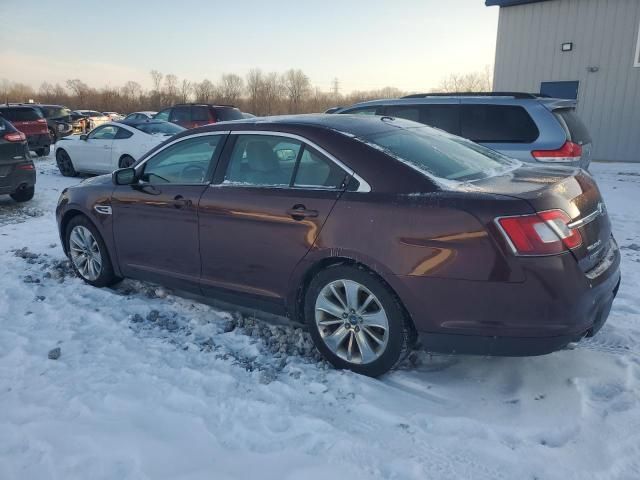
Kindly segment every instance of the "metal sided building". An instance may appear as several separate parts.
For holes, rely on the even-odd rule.
[[[589,129],[593,140],[593,158],[599,160],[640,162],[640,0],[485,0],[486,6],[500,6],[494,73],[494,90],[536,92],[562,98],[574,98],[578,100],[577,112]]]

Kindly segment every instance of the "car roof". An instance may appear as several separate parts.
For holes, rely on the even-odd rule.
[[[337,131],[348,136],[358,137],[380,132],[390,131],[396,128],[424,128],[425,125],[405,119],[371,115],[337,115],[321,113],[317,114],[308,114],[275,116],[248,118],[220,122],[195,129],[200,132],[222,130],[258,130],[263,129],[276,131],[299,127],[318,128]]]

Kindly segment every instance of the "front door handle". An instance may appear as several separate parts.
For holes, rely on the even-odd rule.
[[[186,206],[186,207],[190,207],[192,205],[192,201],[188,199],[186,199],[181,195],[176,195],[173,200],[172,203],[175,208],[179,209]]]
[[[295,220],[302,220],[305,218],[309,218],[318,217],[318,210],[309,210],[303,205],[298,204],[293,206],[293,208],[287,210],[287,214]]]

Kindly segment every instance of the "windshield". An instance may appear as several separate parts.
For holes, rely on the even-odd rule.
[[[46,118],[56,118],[69,116],[72,112],[68,109],[63,107],[41,107],[41,111],[42,110]]]
[[[446,180],[465,181],[476,180],[489,177],[514,168],[521,164],[515,160],[510,159],[497,152],[465,139],[428,127],[420,127],[407,129],[396,129],[382,133],[368,135],[358,139],[431,176]]]
[[[181,132],[185,130],[184,128],[178,125],[168,122],[151,122],[147,123],[142,123],[134,125],[137,129],[151,135],[156,134],[172,135]]]

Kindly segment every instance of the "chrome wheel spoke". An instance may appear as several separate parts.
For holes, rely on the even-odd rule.
[[[388,325],[388,320],[386,314],[383,309],[373,313],[362,314],[361,316],[363,323],[363,325],[367,326],[380,328],[386,330]]]
[[[334,283],[330,284],[329,288],[334,297],[339,301],[343,309],[346,310],[348,309],[346,301],[346,298],[343,298],[341,294],[338,291]]]
[[[368,337],[374,340],[378,345],[382,345],[384,342],[384,334],[381,335],[374,332],[369,328],[365,326],[361,330],[366,333]]]
[[[346,296],[346,300],[347,306],[350,310],[357,311],[358,307],[358,298],[360,287],[358,283],[348,280],[344,280],[343,284]]]
[[[367,336],[361,329],[360,331],[355,333],[356,342],[361,355],[362,363],[368,363],[376,359],[378,355],[374,351],[369,343]]]
[[[371,302],[375,300],[375,298],[373,294],[368,294],[367,298],[365,300],[362,304],[358,309],[357,312],[360,314],[364,313],[367,309],[371,303]]]
[[[330,348],[335,351],[340,347],[346,337],[350,332],[344,326],[340,326],[331,334],[325,337],[325,341]]]
[[[320,295],[317,300],[316,305],[316,310],[320,310],[325,312],[332,316],[340,319],[345,311],[343,307],[337,305],[330,300],[324,295]]]

